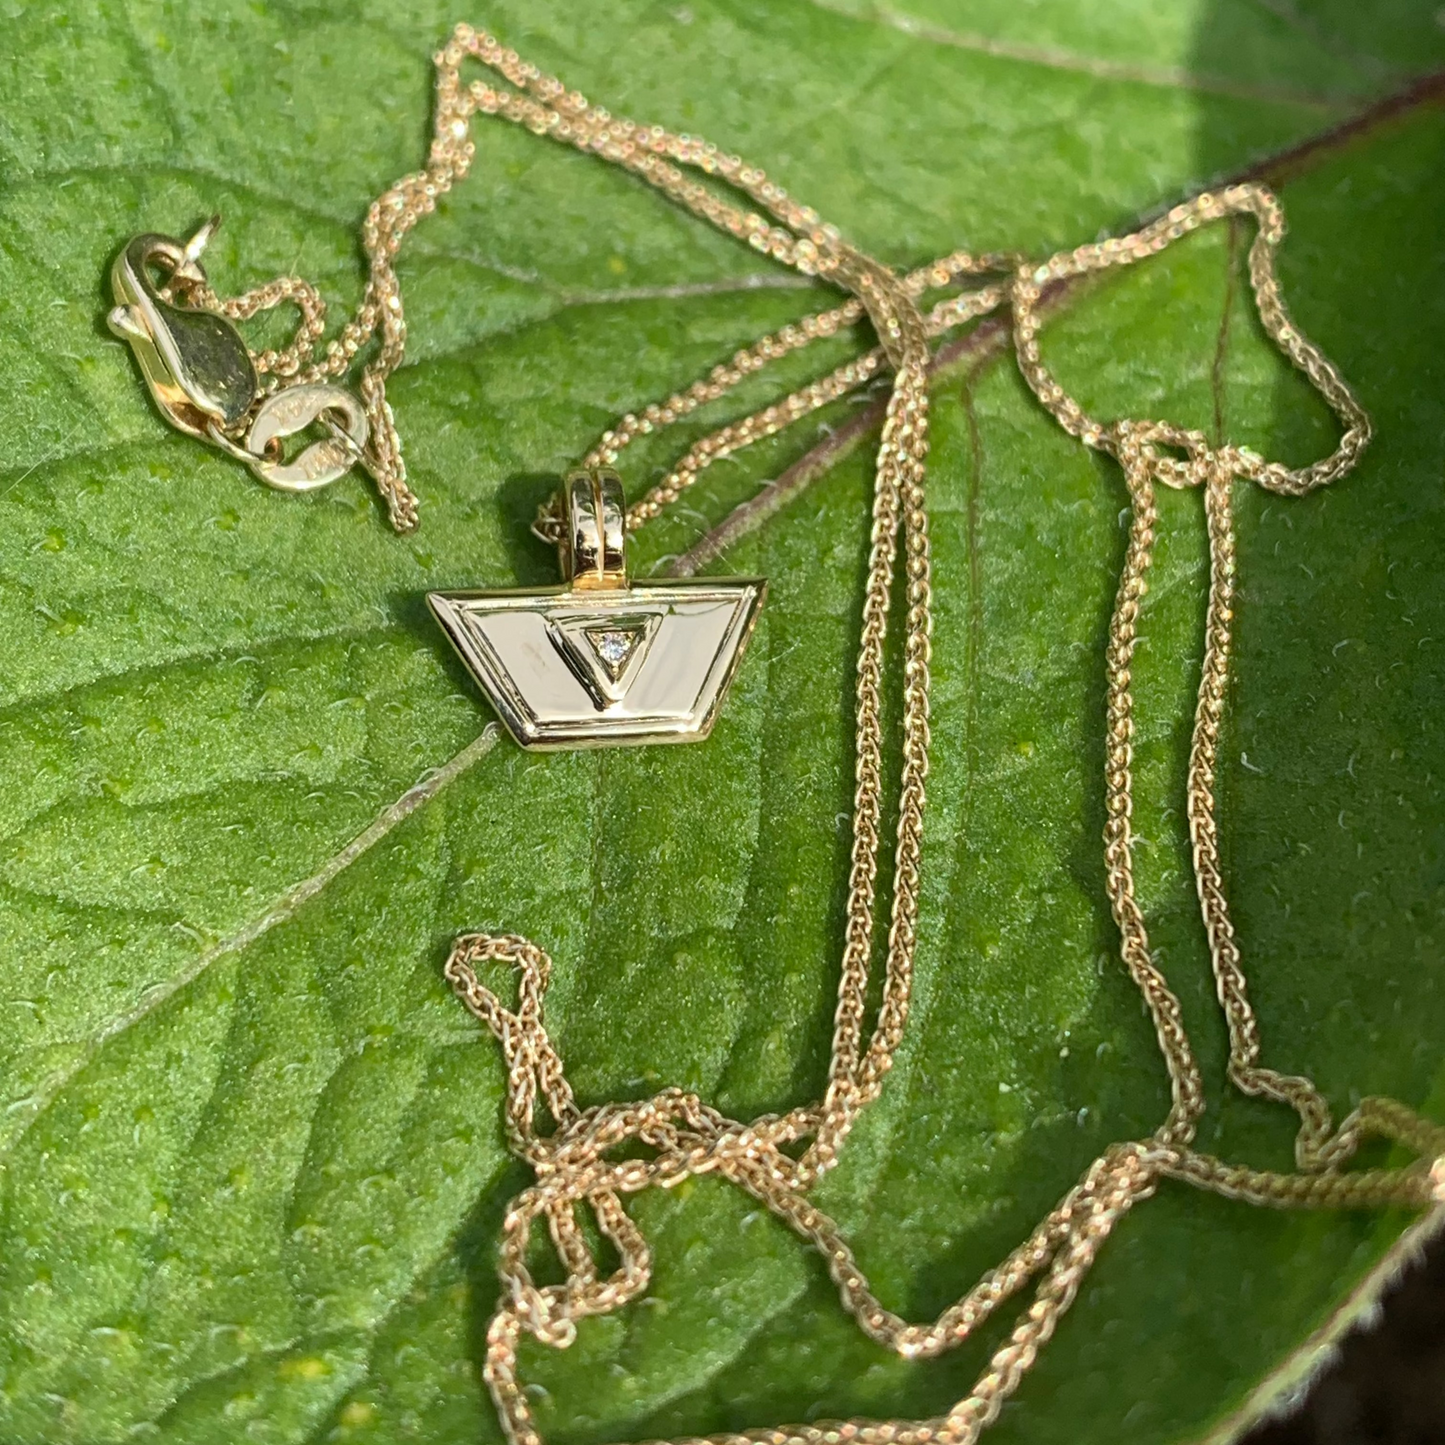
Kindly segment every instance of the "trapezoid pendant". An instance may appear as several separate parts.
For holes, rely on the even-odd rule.
[[[750,636],[767,589],[764,579],[627,581],[624,562],[624,508],[620,479],[609,470],[571,474],[565,483],[566,525],[561,547],[565,586],[538,591],[430,593],[427,600],[433,615],[516,741],[529,750],[697,741],[708,736]]]

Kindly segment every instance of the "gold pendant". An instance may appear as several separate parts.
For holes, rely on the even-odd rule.
[[[762,578],[628,583],[625,570],[625,514],[620,479],[610,470],[573,473],[565,483],[566,523],[561,548],[565,586],[537,591],[431,593],[427,601],[439,624],[517,742],[529,749],[555,749],[700,740],[708,736],[751,634],[767,588]]]

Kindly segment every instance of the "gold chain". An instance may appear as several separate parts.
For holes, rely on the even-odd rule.
[[[516,1366],[521,1334],[566,1348],[581,1318],[614,1310],[647,1288],[651,1252],[620,1202],[627,1194],[713,1172],[742,1187],[822,1252],[846,1308],[868,1336],[905,1357],[930,1358],[956,1346],[1036,1277],[1035,1297],[970,1393],[941,1419],[806,1425],[711,1436],[730,1445],[971,1443],[992,1422],[1056,1327],[1113,1227],[1167,1175],[1248,1202],[1285,1206],[1421,1205],[1445,1198],[1445,1131],[1391,1100],[1367,1098],[1338,1128],[1314,1084],[1261,1066],[1260,1039],[1228,910],[1218,848],[1213,786],[1228,683],[1236,562],[1230,494],[1237,477],[1295,496],[1345,475],[1369,440],[1369,421],[1335,368],[1291,322],[1279,292],[1273,257],[1285,229],[1277,200],[1254,184],[1199,197],[1132,235],[1058,254],[1041,266],[960,251],[902,277],[861,253],[757,169],[703,141],[612,116],[465,24],[437,57],[436,127],[426,170],[400,180],[371,206],[362,237],[372,267],[361,309],[317,363],[311,359],[325,320],[319,295],[292,277],[214,307],[238,319],[286,299],[301,308],[302,328],[289,348],[255,357],[262,373],[305,381],[344,373],[379,327],[383,338],[360,383],[374,438],[369,462],[400,530],[417,521],[384,382],[403,356],[405,324],[393,263],[404,235],[470,167],[472,114],[495,114],[624,167],[683,206],[763,253],[851,292],[850,300],[762,339],[688,389],[622,419],[585,458],[585,466],[611,465],[626,446],[714,401],[768,364],[867,317],[880,345],[776,403],[702,438],[627,515],[633,530],[661,512],[713,462],[780,430],[886,371],[893,375],[878,454],[856,686],[856,796],[844,946],[828,1086],[819,1103],[747,1122],[727,1119],[692,1093],[668,1088],[647,1101],[579,1108],[543,1021],[550,958],[533,943],[509,934],[458,938],[444,973],[462,1001],[497,1037],[508,1065],[507,1138],[538,1176],[507,1208],[500,1257],[502,1296],[487,1335],[486,1380],[512,1445],[542,1445]],[[1106,647],[1106,885],[1126,967],[1146,1001],[1172,1085],[1172,1108],[1151,1138],[1111,1145],[1018,1249],[930,1325],[907,1324],[875,1298],[834,1222],[808,1202],[807,1191],[833,1164],[861,1110],[878,1094],[906,1025],[916,947],[928,741],[930,566],[924,484],[928,437],[929,339],[1008,304],[1018,362],[1029,387],[1068,432],[1119,460],[1130,494],[1133,523]],[[1206,223],[1247,213],[1259,224],[1248,269],[1265,330],[1339,414],[1345,430],[1333,455],[1298,471],[1161,421],[1092,421],[1046,370],[1038,350],[1039,302],[1050,283],[1146,259]],[[1178,1002],[1154,962],[1132,872],[1132,664],[1158,518],[1154,488],[1202,487],[1211,561],[1205,648],[1187,779],[1187,811],[1200,907],[1230,1042],[1229,1078],[1242,1090],[1292,1105],[1301,1118],[1294,1174],[1233,1166],[1190,1147],[1206,1101]],[[882,809],[883,645],[899,549],[907,573],[899,820],[882,996],[866,1041]],[[525,1263],[532,1226],[542,1218],[568,1276],[563,1284],[537,1287]],[[1420,1156],[1404,1168],[1342,1171],[1367,1134],[1393,1139]],[[574,1210],[585,1202],[622,1262],[603,1278]],[[966,277],[1003,272],[1009,276],[920,311],[921,295]],[[518,970],[517,1006],[508,1010],[477,972],[498,963]],[[733,206],[683,168],[734,186],[771,218]],[[507,85],[460,81],[468,58],[492,69]],[[609,1157],[629,1140],[649,1146],[649,1157]],[[537,1103],[552,1117],[551,1133],[537,1131]]]
[[[627,511],[628,530],[636,530],[665,510],[709,465],[782,430],[872,379],[886,368],[886,356],[881,345],[762,410],[718,430],[694,444],[663,480]],[[662,402],[624,416],[615,428],[606,432],[584,459],[584,467],[614,466],[625,446],[718,399],[762,367],[862,319],[864,307],[856,300],[793,323],[736,354],[730,363],[714,368],[707,378]],[[926,290],[942,288],[962,276],[1012,270],[1014,257],[956,252],[904,276],[902,286],[914,301]],[[922,320],[929,338],[996,309],[1007,298],[1007,283],[998,283],[939,302]],[[544,509],[535,529],[544,540],[556,541],[560,534],[556,505]]]

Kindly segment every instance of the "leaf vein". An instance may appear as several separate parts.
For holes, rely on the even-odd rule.
[[[834,0],[810,0],[817,8],[862,23],[871,23],[901,32],[913,39],[1041,68],[1084,75],[1097,80],[1146,85],[1154,88],[1186,91],[1335,112],[1349,105],[1354,97],[1345,94],[1304,92],[1234,83],[1222,77],[1200,76],[1183,67],[1124,62],[1079,54],[1059,47],[1006,40],[975,32],[951,30],[879,4],[861,14],[844,9]]]
[[[408,817],[434,798],[493,749],[499,739],[498,724],[489,722],[477,739],[379,813],[370,825],[330,859],[313,875],[293,885],[272,900],[263,911],[232,934],[197,955],[188,966],[149,993],[144,1000],[90,1036],[81,1055],[48,1078],[27,1101],[31,1111],[5,1150],[6,1156],[13,1154],[19,1143],[65,1088],[108,1044],[144,1020],[206,972],[218,959],[238,955],[274,928],[288,920]]]

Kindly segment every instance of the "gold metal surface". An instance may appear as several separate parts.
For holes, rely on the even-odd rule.
[[[298,493],[319,489],[344,476],[363,455],[369,433],[365,408],[351,392],[336,386],[318,383],[285,388],[271,394],[258,408],[243,443],[248,465],[265,484],[277,490]],[[281,442],[323,420],[329,422],[328,434],[311,443],[289,461],[281,459]]]
[[[619,478],[608,469],[573,473],[564,484],[568,519],[558,548],[567,586],[537,591],[431,593],[427,600],[435,618],[517,742],[528,749],[553,749],[702,740],[709,734],[753,629],[767,587],[761,578],[628,583],[625,571],[624,502]]]
[[[555,589],[547,592],[433,593],[427,597],[434,616],[517,742],[527,748],[550,749],[702,740],[709,734],[753,627],[766,590],[762,580],[641,583],[607,590]]]
[[[157,283],[152,271],[159,268],[167,274],[169,290],[205,287],[205,275],[198,258],[219,220],[215,217],[187,243],[154,233],[134,237],[114,260],[111,276],[116,305],[107,318],[112,331],[131,344],[154,400],[173,425],[192,436],[207,438],[212,428],[233,429],[247,417],[258,394],[259,380],[242,336],[228,321],[208,309],[178,304]]]
[[[625,549],[625,507],[621,481],[615,472],[609,469],[589,469],[570,473],[564,484],[566,523],[558,542],[563,575],[578,589],[610,590],[626,586]]]

